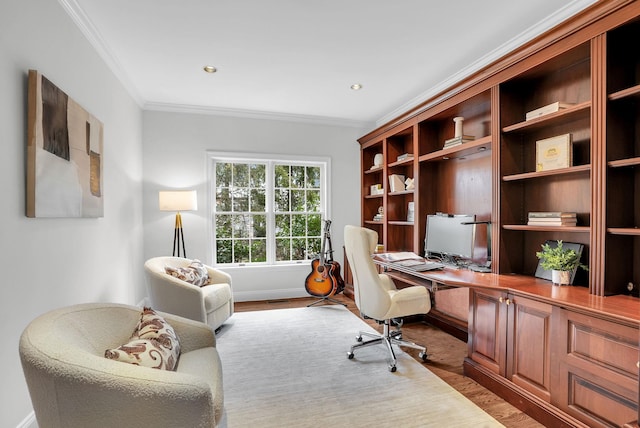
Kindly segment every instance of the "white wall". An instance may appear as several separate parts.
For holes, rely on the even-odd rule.
[[[213,116],[209,115],[145,111],[143,136],[144,158],[144,213],[145,233],[144,258],[171,254],[172,249],[174,218],[172,213],[158,211],[158,191],[166,189],[196,189],[198,193],[198,211],[182,213],[187,256],[211,263],[208,240],[207,185],[207,166],[205,160],[207,151],[253,152],[273,154],[327,156],[331,158],[331,234],[335,261],[342,262],[343,229],[346,224],[359,224],[360,212],[359,146],[356,140],[368,130],[345,126],[330,126],[289,121]],[[224,269],[233,276],[234,296],[238,301],[307,296],[303,283],[310,270],[310,263],[295,267],[245,268]]]
[[[136,304],[144,295],[142,228],[142,183],[141,110],[106,66],[56,0],[3,0],[0,6],[0,140],[2,151],[0,158],[0,181],[2,188],[2,206],[0,210],[0,254],[2,277],[0,289],[0,336],[3,340],[0,355],[2,371],[0,410],[0,427],[28,426],[32,408],[19,360],[18,347],[19,335],[30,320],[51,309],[80,302],[109,301]],[[27,108],[27,73],[29,68],[36,69],[104,123],[104,217],[97,219],[34,219],[25,217],[26,116]]]

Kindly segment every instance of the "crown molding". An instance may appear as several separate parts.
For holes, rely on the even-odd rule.
[[[110,50],[107,43],[81,7],[75,0],[58,0],[58,1],[96,51],[125,89],[138,105],[142,107],[145,102],[136,87],[131,81],[115,55]]]
[[[221,116],[320,124],[332,126],[342,126],[369,129],[380,126],[423,103],[495,61],[592,4],[598,0],[574,0],[542,21],[526,30],[481,58],[475,61],[455,74],[408,101],[374,122],[296,114],[275,113],[259,111],[150,102],[143,98],[124,70],[116,56],[112,53],[104,39],[76,0],[57,0],[61,5],[96,51],[133,99],[144,110],[150,110],[172,112],[216,115]]]
[[[450,77],[410,100],[379,119],[376,122],[376,127],[382,126],[383,124],[387,123],[450,88],[459,82],[479,71],[483,68],[498,60],[526,43],[581,11],[587,7],[597,2],[597,0],[573,0],[565,6],[535,25],[529,28],[484,56],[473,62]]]
[[[284,121],[359,128],[369,129],[376,124],[371,121],[362,121],[336,118],[305,115],[276,113],[257,111],[186,105],[150,102],[143,98],[124,70],[119,61],[109,48],[105,40],[76,0],[58,0],[61,5],[96,51],[139,106],[144,110],[216,115],[222,116]]]
[[[225,108],[204,106],[185,105],[169,103],[152,102],[148,102],[143,105],[144,111],[157,111],[198,114],[219,116],[243,118],[267,120],[273,120],[312,124],[370,129],[375,125],[374,122],[308,115],[298,114],[278,113],[272,112]]]

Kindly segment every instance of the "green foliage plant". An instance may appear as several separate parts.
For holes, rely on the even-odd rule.
[[[562,240],[558,240],[555,248],[546,243],[542,245],[542,251],[536,252],[536,256],[540,259],[542,267],[547,270],[570,271],[578,267],[588,271],[588,266],[581,263],[579,255],[572,249],[563,248]]]

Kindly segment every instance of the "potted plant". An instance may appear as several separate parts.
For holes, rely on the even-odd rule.
[[[552,282],[559,285],[570,284],[571,276],[574,271],[579,267],[588,271],[588,267],[580,262],[580,256],[574,249],[563,248],[562,240],[558,240],[556,246],[552,246],[547,243],[542,245],[542,251],[536,252],[536,256],[540,259],[542,268],[552,271]]]

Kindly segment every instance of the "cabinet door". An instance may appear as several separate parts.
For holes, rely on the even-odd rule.
[[[472,290],[470,297],[471,316],[469,322],[469,354],[473,360],[489,370],[501,376],[506,376],[506,357],[507,315],[506,294],[496,291],[486,291]]]
[[[552,309],[551,305],[518,296],[509,296],[507,301],[509,309],[508,313],[509,321],[508,320],[509,330],[507,342],[507,377],[515,384],[550,403],[550,341],[551,317]]]

